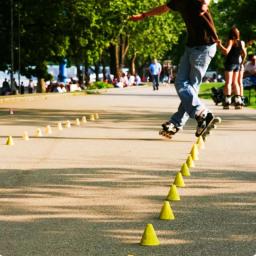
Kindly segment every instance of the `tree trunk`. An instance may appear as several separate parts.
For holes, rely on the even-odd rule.
[[[84,78],[85,84],[87,87],[90,83],[90,76],[88,72],[88,66],[85,62],[84,69]]]
[[[96,63],[95,65],[95,69],[96,81],[97,81],[101,80],[99,78],[99,65],[100,67],[99,63]]]
[[[104,58],[103,57],[101,61],[102,63],[102,69],[103,77],[103,81],[106,81],[107,79],[106,70],[106,66]]]
[[[119,57],[120,58],[119,50],[119,46],[117,43],[115,46],[115,72],[116,70],[115,76],[118,78],[120,78],[120,61]]]
[[[83,84],[83,76],[82,71],[80,65],[77,64],[76,66],[77,70],[77,74],[78,82],[80,85]]]
[[[44,78],[39,78],[38,76],[38,84],[36,88],[36,89],[38,93],[45,93],[46,91],[46,86]]]
[[[120,36],[120,48],[121,52],[120,57],[120,65],[121,63],[120,68],[121,68],[125,66],[125,60],[129,47],[129,36],[125,35],[126,36]]]
[[[135,52],[131,59],[130,66],[130,73],[133,75],[135,75],[136,71],[135,62],[136,58],[136,54]]]

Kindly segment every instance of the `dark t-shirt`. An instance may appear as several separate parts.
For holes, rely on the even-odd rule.
[[[226,58],[225,64],[228,65],[236,64],[240,64],[241,60],[240,56],[241,56],[242,49],[242,45],[240,40],[237,40],[237,43],[233,45],[231,49],[227,55]]]
[[[167,0],[167,6],[172,10],[177,11],[181,14],[184,21],[186,25],[188,34],[187,45],[190,47],[198,46],[207,45],[213,44],[218,38],[215,28],[214,23],[209,10],[205,14],[201,16],[200,15],[202,3],[197,0]]]

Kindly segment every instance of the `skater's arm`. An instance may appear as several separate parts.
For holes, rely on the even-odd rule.
[[[134,15],[132,15],[129,19],[129,20],[134,21],[138,21],[142,20],[147,17],[151,16],[160,15],[167,12],[171,10],[166,4],[164,5],[162,5],[154,8],[146,12],[140,14]]]
[[[210,5],[210,0],[198,0],[202,3],[201,10],[201,11],[199,15],[201,16],[205,14],[208,10],[208,6]]]
[[[218,46],[224,55],[227,55],[231,49],[233,44],[233,40],[229,40],[227,46],[228,47],[224,47],[221,41],[222,40],[218,40],[217,42]]]

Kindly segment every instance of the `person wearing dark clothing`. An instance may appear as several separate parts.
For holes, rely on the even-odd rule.
[[[201,101],[198,96],[200,85],[210,63],[216,52],[216,43],[218,39],[213,20],[209,10],[210,0],[167,0],[167,3],[152,9],[144,13],[131,16],[129,20],[138,21],[150,16],[162,14],[171,10],[179,12],[184,20],[188,34],[186,46],[184,53],[180,60],[178,71],[175,81],[175,87],[180,98],[181,102],[176,113],[169,118],[171,119],[162,125],[163,129],[171,134],[174,134],[180,130],[186,123],[189,117],[197,120],[197,124],[196,137],[201,135],[214,118],[214,116]]]
[[[23,94],[25,93],[25,87],[23,82],[21,82],[20,89],[20,93]]]
[[[2,87],[1,94],[4,95],[9,95],[11,93],[11,89],[9,84],[6,78],[5,79],[2,85]]]
[[[223,108],[228,110],[231,103],[232,86],[235,94],[234,100],[236,109],[240,109],[242,105],[241,91],[239,85],[239,81],[238,79],[240,70],[243,68],[242,66],[246,58],[246,51],[244,42],[240,40],[240,32],[234,25],[230,31],[228,41],[226,47],[223,46],[220,40],[218,41],[218,45],[226,57],[225,62],[225,79],[224,96]]]

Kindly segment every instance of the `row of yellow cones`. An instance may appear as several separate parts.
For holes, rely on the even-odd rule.
[[[86,123],[87,121],[87,120],[86,116],[83,116],[81,120],[81,122],[79,118],[75,119],[75,125],[80,127],[81,123]],[[14,145],[14,141],[12,137],[13,136],[8,136],[6,141],[6,145],[10,146]],[[98,113],[94,113],[96,114],[91,114],[89,117],[89,121],[94,121],[100,118]],[[35,136],[38,137],[43,137],[43,133],[41,129],[42,128],[37,128],[35,132]],[[45,129],[45,134],[48,135],[52,134],[52,129],[50,125],[47,125]],[[64,127],[67,128],[71,128],[72,125],[70,121],[68,120],[64,122]],[[26,141],[30,139],[27,131],[25,131],[22,136],[23,140],[27,140]],[[58,122],[57,126],[58,130],[63,130],[63,122]]]
[[[159,219],[162,220],[174,220],[175,216],[173,212],[170,204],[169,201],[180,201],[180,195],[179,195],[177,187],[181,187],[179,188],[185,187],[185,183],[183,177],[188,177],[191,175],[189,169],[193,167],[195,167],[195,165],[194,161],[199,160],[199,149],[204,149],[205,145],[204,140],[200,136],[197,141],[193,146],[189,155],[185,163],[181,165],[181,169],[177,174],[172,185],[171,186],[168,194],[166,200],[163,205],[160,214]],[[144,246],[156,246],[160,244],[159,240],[152,224],[147,224],[141,239],[140,244]]]

